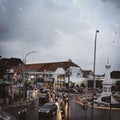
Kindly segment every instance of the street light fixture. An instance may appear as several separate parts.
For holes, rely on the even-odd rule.
[[[24,64],[26,64],[26,59],[29,54],[36,53],[38,51],[32,51],[27,53],[26,54],[24,60]]]
[[[96,47],[97,37],[97,33],[99,33],[99,30],[96,30],[95,34],[95,38],[94,49],[94,58],[93,71],[93,87],[92,100],[92,115],[91,120],[93,120],[94,106],[94,94],[96,86],[95,77],[95,72],[96,58]]]
[[[96,86],[95,76],[95,72],[96,60],[96,47],[97,37],[97,33],[99,33],[99,30],[96,30],[95,37],[94,50],[94,59],[93,72],[93,76],[94,88],[95,90]]]
[[[26,60],[27,56],[33,53],[36,53],[38,51],[31,51],[27,53],[26,54],[24,58],[24,82],[25,80],[25,70]]]
[[[25,89],[26,93],[25,91],[25,96],[27,96],[27,100],[28,102],[29,91],[27,94],[27,89],[28,85],[25,80],[26,78],[26,69],[25,71],[26,60],[27,56],[33,53],[36,53],[38,51],[31,51],[27,53],[26,52],[24,59],[24,66],[23,70],[24,70],[23,80],[25,83]]]

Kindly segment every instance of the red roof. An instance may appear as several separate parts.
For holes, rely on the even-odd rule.
[[[25,67],[26,71],[40,71],[38,72],[42,71],[41,72],[45,70],[48,71],[54,71],[59,67],[63,67],[65,71],[66,70],[71,66],[79,67],[79,66],[71,61],[65,61],[63,62],[58,62],[44,63],[31,64],[27,64]]]

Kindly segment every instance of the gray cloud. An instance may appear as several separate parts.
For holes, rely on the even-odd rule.
[[[0,0],[0,43],[1,41],[0,47],[1,55],[8,57],[22,57],[28,52],[34,50],[38,50],[39,52],[31,56],[36,56],[29,59],[29,62],[44,62],[64,60],[71,58],[85,69],[92,69],[93,61],[94,36],[96,28],[100,30],[100,33],[98,34],[97,49],[97,71],[103,71],[104,64],[105,64],[109,56],[110,57],[112,66],[119,66],[120,55],[118,54],[120,41],[119,39],[120,35],[120,13],[119,15],[120,7],[119,8],[120,3],[119,0],[98,0],[100,1],[92,0],[93,1],[85,0],[33,0]],[[119,67],[115,68],[120,69]]]

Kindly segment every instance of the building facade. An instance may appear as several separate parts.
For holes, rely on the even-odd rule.
[[[83,72],[81,68],[76,64],[70,60],[67,61],[59,62],[44,63],[34,64],[27,64],[25,67],[25,71],[27,75],[28,73],[28,78],[26,79],[31,80],[33,77],[34,79],[34,80],[38,81],[45,80],[43,81],[47,83],[46,84],[54,83],[53,84],[53,85],[55,88],[59,88],[64,86],[67,82],[68,84],[68,78],[67,74],[69,70],[70,74],[70,82],[75,82],[77,80],[78,84],[80,80],[80,78],[83,78]]]

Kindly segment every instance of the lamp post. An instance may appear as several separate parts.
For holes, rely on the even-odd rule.
[[[67,74],[66,72],[68,79],[68,102],[67,115],[67,120],[71,119],[70,118],[69,114],[70,116],[70,107],[69,103],[70,105],[69,100],[70,88],[70,77],[71,73],[69,68],[67,72]]]
[[[93,87],[92,100],[92,115],[91,120],[93,120],[94,108],[94,94],[96,86],[95,76],[95,72],[96,60],[96,47],[97,37],[97,33],[99,33],[99,30],[96,30],[95,35],[94,49],[94,58],[93,71]]]
[[[27,56],[33,53],[36,53],[38,51],[33,51],[26,53],[26,54],[24,58],[24,74],[23,78],[24,76],[24,82],[25,80],[25,70],[26,60]]]
[[[38,51],[29,51],[31,52],[26,53],[24,59],[24,66],[23,71],[24,69],[23,81],[26,82],[25,80],[26,78],[26,69],[25,71],[26,60],[27,56],[33,53],[36,53]],[[25,89],[26,93],[25,91],[25,97],[27,94],[27,102],[28,100],[29,93],[27,93],[27,87],[28,87],[26,83],[25,84]]]

